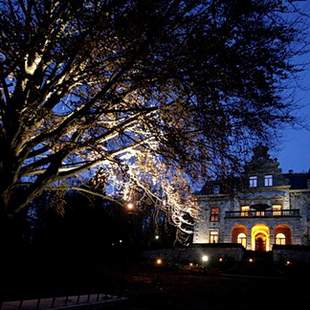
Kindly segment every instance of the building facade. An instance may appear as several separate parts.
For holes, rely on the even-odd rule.
[[[271,251],[274,244],[285,245],[310,245],[310,171],[306,173],[282,173],[277,160],[270,157],[267,147],[259,146],[253,149],[252,159],[247,164],[241,177],[221,182],[216,181],[208,182],[197,196],[201,210],[200,220],[196,224],[192,243],[200,244],[207,243],[241,243],[247,250],[264,251]]]

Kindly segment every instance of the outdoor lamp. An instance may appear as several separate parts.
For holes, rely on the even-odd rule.
[[[210,258],[206,255],[203,255],[201,258],[202,262],[204,262],[204,263],[208,261],[209,259]]]

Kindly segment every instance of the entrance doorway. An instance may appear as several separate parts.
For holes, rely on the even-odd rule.
[[[256,233],[255,240],[255,251],[264,252],[266,251],[266,236],[262,233],[258,233],[257,235]]]
[[[268,251],[270,250],[269,245],[270,242],[269,237],[270,234],[268,225],[262,224],[257,224],[252,227],[251,232],[251,246],[252,250],[262,252]]]

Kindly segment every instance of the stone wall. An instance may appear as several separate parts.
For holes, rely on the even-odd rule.
[[[198,244],[209,243],[209,235],[211,230],[217,230],[219,233],[219,243],[226,242],[224,238],[224,230],[223,228],[225,224],[225,212],[232,210],[234,202],[231,198],[226,195],[218,195],[217,197],[215,196],[210,200],[203,196],[199,197],[200,213],[200,217],[197,221],[195,227],[193,239],[193,243]],[[220,209],[219,222],[210,222],[210,213],[211,207],[219,207]]]
[[[300,237],[302,241],[301,244],[306,245],[310,244],[310,192],[305,192],[293,191],[291,194],[290,199],[291,197],[291,203],[294,207],[295,208],[300,210],[301,220],[302,225],[299,234],[300,232]]]
[[[293,245],[289,246],[283,246],[275,245],[272,252],[273,254],[273,260],[275,263],[279,263],[287,261],[294,263],[294,262],[310,264],[310,247],[308,246]]]
[[[155,260],[159,258],[168,263],[187,263],[191,262],[196,263],[201,263],[201,259],[203,255],[207,255],[209,258],[209,260],[223,258],[227,258],[232,259],[236,261],[241,261],[243,257],[244,253],[244,249],[241,245],[229,244],[212,244],[208,245],[195,245],[194,247],[182,248],[166,249],[162,249],[146,251],[143,254],[144,258],[148,260]]]
[[[241,245],[232,244],[228,244],[210,244],[196,245],[191,247],[185,248],[161,249],[145,251],[143,254],[144,259],[150,262],[155,262],[159,258],[163,259],[163,263],[170,264],[186,263],[202,264],[202,255],[207,255],[210,261],[217,260],[221,257],[225,260],[226,259],[233,260],[239,263],[244,258],[245,250]],[[274,263],[281,263],[289,261],[292,263],[301,263],[310,264],[310,246],[294,245],[281,246],[279,245],[274,245],[272,251],[272,255]]]

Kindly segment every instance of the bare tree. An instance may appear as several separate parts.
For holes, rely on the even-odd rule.
[[[296,53],[295,45],[301,33],[297,24],[287,17],[290,6],[281,1],[239,0],[218,1],[214,0],[157,0],[88,0],[82,1],[0,0],[0,50],[1,54],[0,79],[1,86],[0,113],[0,207],[3,218],[24,208],[45,189],[60,188],[73,188],[87,191],[86,187],[75,187],[76,180],[91,178],[99,171],[100,179],[107,187],[97,195],[122,195],[124,201],[130,201],[134,192],[133,188],[142,188],[159,205],[171,212],[174,223],[188,233],[186,215],[197,216],[195,201],[190,195],[189,178],[210,174],[218,170],[231,171],[246,148],[261,140],[268,141],[282,123],[292,121],[291,104],[282,100],[281,93],[283,82],[296,71],[289,61]]]

